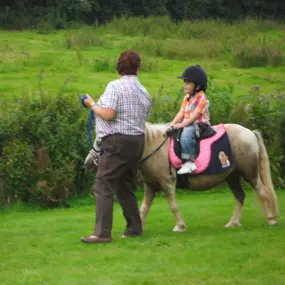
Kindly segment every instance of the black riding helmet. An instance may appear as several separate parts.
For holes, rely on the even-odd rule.
[[[178,78],[185,80],[188,80],[193,82],[197,85],[200,85],[201,88],[199,89],[206,91],[207,87],[207,82],[208,80],[207,75],[203,68],[200,67],[200,65],[195,65],[197,66],[191,66],[185,69],[185,70],[182,75],[177,77]]]

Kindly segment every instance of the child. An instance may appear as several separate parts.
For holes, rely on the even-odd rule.
[[[178,77],[184,80],[184,90],[186,94],[183,100],[180,111],[177,114],[171,124],[172,127],[176,129],[184,128],[180,138],[182,154],[181,158],[184,163],[181,168],[177,173],[182,174],[191,173],[197,169],[197,168],[194,162],[196,157],[195,152],[196,140],[195,127],[192,123],[199,122],[209,124],[209,101],[205,94],[207,87],[207,76],[204,70],[198,65],[186,68],[182,75]]]

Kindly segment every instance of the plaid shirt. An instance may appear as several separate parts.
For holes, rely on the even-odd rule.
[[[139,135],[145,133],[145,122],[151,106],[149,95],[147,91],[140,83],[136,75],[126,75],[117,80],[110,82],[107,86],[103,95],[99,98],[98,105],[101,107],[114,109],[116,113],[115,117],[109,121],[104,120],[98,116],[96,116],[96,135],[101,138],[110,135],[119,133],[129,135]]]

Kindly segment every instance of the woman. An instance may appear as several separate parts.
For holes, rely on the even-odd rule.
[[[140,83],[138,79],[138,73],[141,61],[139,55],[133,51],[124,51],[120,56],[117,65],[117,70],[121,78],[113,81],[108,84],[104,93],[96,104],[89,94],[84,102],[86,107],[90,107],[96,115],[96,136],[102,139],[102,145],[104,149],[104,153],[100,158],[99,166],[97,171],[95,187],[96,205],[96,220],[93,235],[81,238],[82,242],[92,243],[111,242],[112,238],[112,226],[114,197],[115,193],[121,206],[127,223],[123,237],[142,235],[143,231],[136,197],[134,193],[136,186],[137,163],[142,157],[144,146],[144,136],[145,122],[151,106],[150,98],[147,91]]]

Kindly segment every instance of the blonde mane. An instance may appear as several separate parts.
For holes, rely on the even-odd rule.
[[[146,141],[148,142],[153,140],[159,136],[160,137],[162,137],[168,127],[169,127],[170,123],[168,123],[152,124],[147,122],[145,126],[145,131]]]

